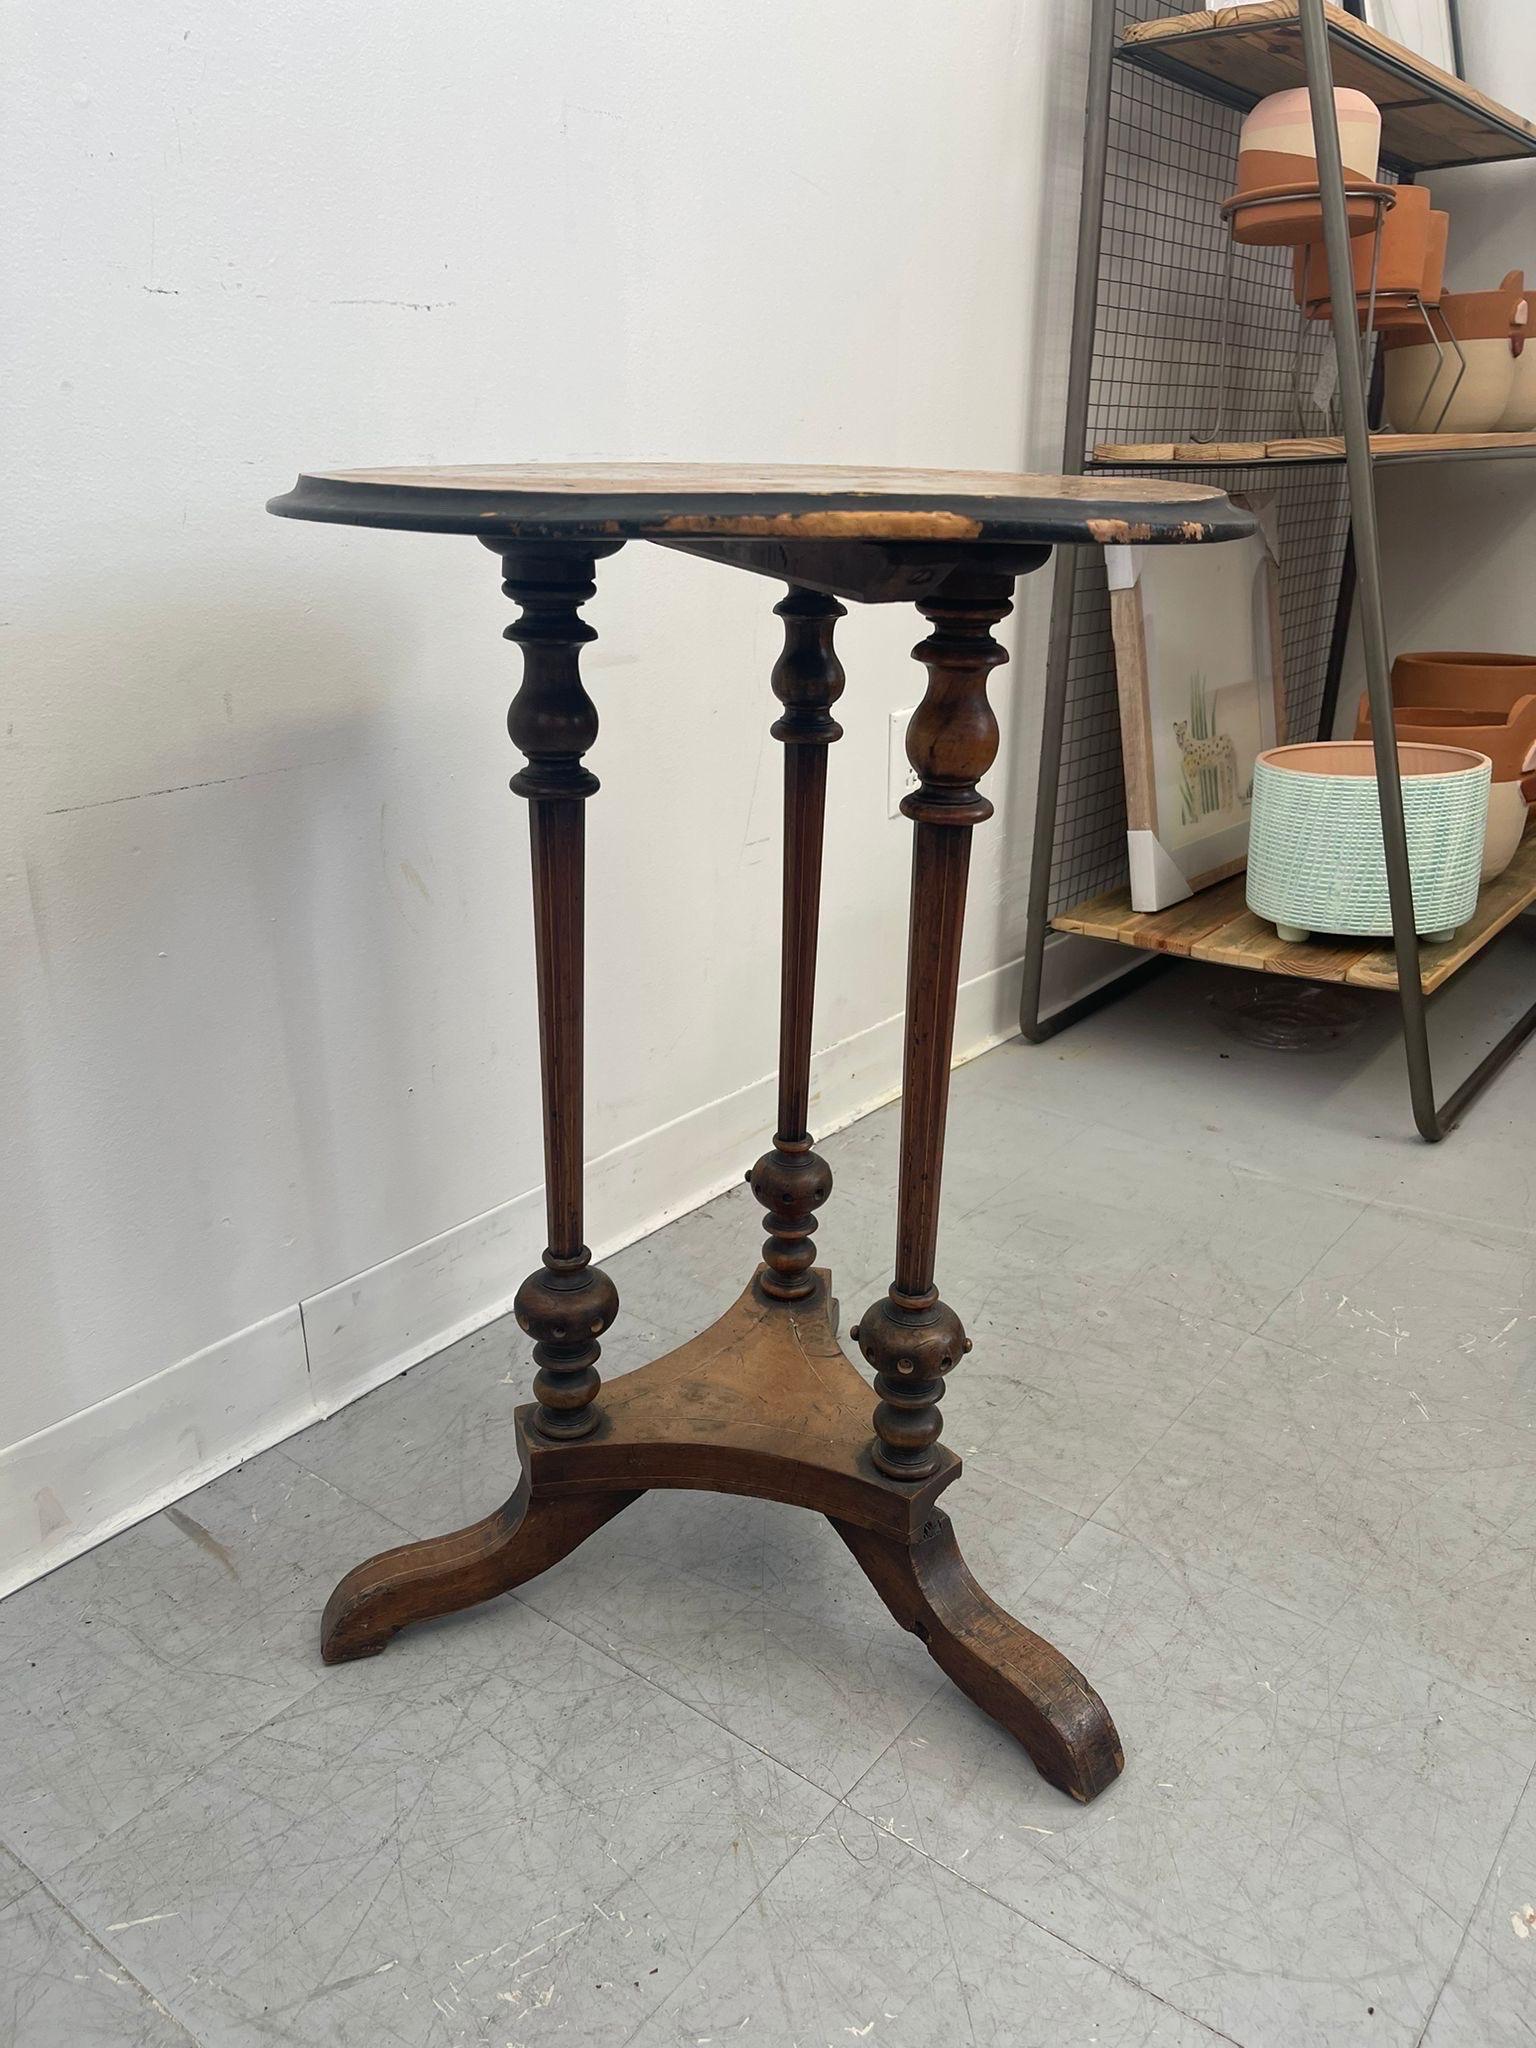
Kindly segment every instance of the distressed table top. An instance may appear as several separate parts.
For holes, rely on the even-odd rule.
[[[1253,521],[1216,489],[1151,479],[1034,475],[962,470],[643,463],[407,467],[306,473],[267,509],[283,517],[418,531],[532,538],[771,539],[814,541],[1171,543],[1229,540],[1253,531]]]

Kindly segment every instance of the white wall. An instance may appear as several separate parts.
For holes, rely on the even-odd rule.
[[[12,10],[3,160],[13,288],[5,329],[7,660],[0,711],[0,1067],[6,1147],[0,1165],[0,1588],[43,1568],[502,1309],[542,1242],[525,830],[501,719],[516,678],[494,560],[473,543],[293,526],[261,510],[301,465],[611,456],[1056,466],[1086,15],[1072,0],[776,0],[456,0],[270,0],[263,7],[34,2]],[[590,827],[589,1236],[609,1248],[733,1180],[770,1128],[776,985],[779,750],[768,738],[775,587],[636,545],[603,571],[589,678],[603,718]],[[911,612],[849,617],[844,741],[834,754],[818,1040],[823,1129],[893,1092],[898,1076],[908,826],[886,817],[887,714],[918,695]],[[1020,606],[1028,658],[997,686],[1006,735],[975,867],[961,1041],[974,1048],[1012,1027],[1031,785],[1025,686],[1038,680],[1048,578]]]
[[[1389,643],[1393,651],[1464,647],[1536,653],[1536,462],[1518,461],[1425,464],[1376,472]],[[1428,180],[1436,203],[1451,212],[1447,277],[1460,290],[1492,289],[1510,269],[1521,268],[1536,294],[1536,163],[1524,162],[1434,173]],[[1536,11],[1527,0],[1461,0],[1468,81],[1527,117],[1536,116]],[[1365,678],[1356,632],[1341,687],[1338,731],[1352,733]]]

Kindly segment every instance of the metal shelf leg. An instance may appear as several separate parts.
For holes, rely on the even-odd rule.
[[[1099,282],[1101,228],[1105,194],[1115,36],[1115,0],[1093,0],[1090,29],[1083,160],[1062,467],[1064,474],[1081,474],[1085,453]],[[1040,1004],[1045,944],[1049,930],[1050,883],[1054,852],[1078,551],[1064,546],[1056,554],[1042,724],[1041,746],[1027,907],[1024,978],[1020,1017],[1021,1032],[1036,1043],[1069,1020],[1065,1013],[1041,1025]],[[1072,1005],[1072,1015],[1080,1014],[1084,1005]]]
[[[1361,622],[1383,835],[1383,841],[1410,1095],[1416,1125],[1427,1142],[1437,1142],[1445,1135],[1435,1102],[1391,695],[1377,519],[1364,378],[1353,319],[1334,318],[1333,326],[1357,579],[1356,598]],[[1317,161],[1331,304],[1336,311],[1354,305],[1355,295],[1343,171],[1323,0],[1298,0]]]

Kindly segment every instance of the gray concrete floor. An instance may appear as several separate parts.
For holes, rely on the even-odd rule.
[[[506,1491],[509,1411],[524,1394],[524,1346],[508,1323],[491,1328],[28,1589],[0,1608],[0,2038],[11,2048],[136,2044],[580,2044],[1048,2048],[1392,2044],[1487,2048],[1536,2040],[1536,1289],[1532,1269],[1536,1048],[1438,1151],[1410,1138],[1390,1009],[1329,1055],[1259,1053],[1223,1035],[1210,999],[1234,980],[1185,968],[1040,1049],[1009,1044],[956,1074],[940,1280],[976,1339],[945,1406],[967,1472],[949,1500],[977,1575],[1092,1675],[1120,1723],[1127,1774],[1086,1811],[1061,1798],[890,1622],[825,1524],[784,1508],[697,1495],[650,1496],[545,1578],[495,1607],[406,1634],[383,1659],[325,1672],[315,1652],[319,1607],[339,1571],[381,1546],[478,1517]],[[756,1211],[742,1189],[610,1261],[626,1305],[607,1363],[620,1372],[718,1313],[756,1251]],[[850,1307],[882,1285],[890,1238],[895,1111],[882,1111],[827,1144],[839,1180],[821,1238]],[[1536,939],[1516,933],[1434,1008],[1449,1072],[1470,1062],[1536,969]]]

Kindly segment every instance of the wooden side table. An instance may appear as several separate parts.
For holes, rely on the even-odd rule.
[[[1253,525],[1217,491],[1147,480],[1036,477],[966,472],[659,466],[412,469],[306,474],[268,509],[290,518],[475,536],[500,555],[524,672],[507,724],[527,762],[510,784],[530,805],[549,1248],[516,1295],[515,1318],[534,1343],[533,1401],[515,1414],[521,1478],[506,1504],[470,1528],[387,1551],[345,1575],[324,1610],[321,1651],[328,1663],[377,1654],[403,1625],[486,1600],[535,1577],[652,1487],[698,1488],[773,1499],[825,1513],[900,1625],[918,1636],[950,1679],[1021,1742],[1045,1778],[1081,1801],[1095,1797],[1124,1767],[1110,1714],[1073,1664],[995,1605],[968,1572],[939,1499],[962,1465],[940,1439],[943,1378],[972,1345],[933,1283],[940,1182],[970,838],[993,808],[977,787],[998,747],[985,679],[1007,657],[991,630],[1009,612],[1015,578],[1044,564],[1054,542],[1206,542],[1242,537]],[[767,1216],[762,1261],[734,1306],[689,1344],[603,1387],[597,1370],[601,1339],[618,1314],[618,1292],[582,1242],[584,805],[599,785],[582,761],[597,736],[597,714],[578,674],[596,563],[633,538],[783,581],[784,649],[771,674],[786,768],[778,1131],[747,1177]],[[914,651],[929,679],[906,740],[919,785],[901,804],[914,829],[896,1248],[892,1284],[849,1331],[874,1374],[877,1400],[838,1346],[828,1272],[814,1267],[813,1233],[832,1181],[807,1128],[827,750],[841,732],[831,712],[845,681],[832,641],[842,599],[914,603],[933,629]]]

